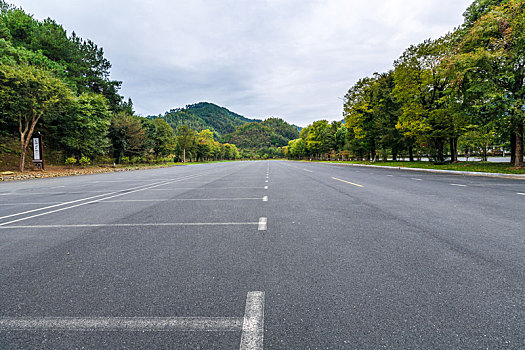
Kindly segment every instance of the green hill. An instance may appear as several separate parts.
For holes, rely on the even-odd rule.
[[[262,122],[252,122],[239,127],[233,132],[223,137],[223,142],[231,143],[242,149],[256,149],[264,147],[279,147],[286,146],[290,140],[295,139],[299,137],[299,132],[297,127],[289,124],[279,118],[269,118]]]
[[[214,132],[216,138],[220,138],[226,134],[234,132],[237,126],[241,126],[247,123],[256,122],[260,122],[260,120],[246,118],[227,109],[211,103],[203,102],[186,106],[185,108],[173,109],[163,115],[155,116],[148,116],[149,119],[163,118],[175,131],[181,126],[186,125],[198,132],[208,129]]]

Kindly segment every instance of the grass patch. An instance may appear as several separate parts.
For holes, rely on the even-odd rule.
[[[438,165],[427,162],[421,161],[412,162],[404,161],[370,162],[371,161],[331,161],[332,163],[353,164],[399,167],[412,168],[432,169],[477,172],[495,173],[508,174],[525,174],[525,168],[519,168],[513,167],[508,163],[481,162],[481,161],[466,162],[461,162],[450,164],[446,164]]]

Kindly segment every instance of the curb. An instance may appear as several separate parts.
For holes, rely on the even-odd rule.
[[[413,168],[402,167],[384,166],[370,165],[364,164],[360,164],[338,163],[328,162],[324,164],[328,164],[342,166],[365,167],[372,168],[389,169],[424,172],[437,173],[470,176],[488,177],[516,179],[525,180],[525,174],[508,174],[498,173],[476,172],[465,171],[447,170],[435,169]]]

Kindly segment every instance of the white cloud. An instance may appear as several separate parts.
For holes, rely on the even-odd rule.
[[[461,14],[472,0],[374,0],[368,1],[346,0],[182,0],[175,1],[103,0],[82,1],[78,0],[11,0],[39,18],[53,17],[69,31],[75,30],[82,37],[91,39],[104,48],[106,55],[113,65],[112,78],[124,81],[121,93],[133,98],[137,111],[145,115],[162,113],[171,108],[201,101],[208,101],[220,104],[238,113],[253,117],[281,116],[289,121],[303,126],[319,118],[337,119],[341,118],[342,98],[351,85],[364,76],[391,68],[392,62],[409,46],[430,37],[439,37],[462,22]]]

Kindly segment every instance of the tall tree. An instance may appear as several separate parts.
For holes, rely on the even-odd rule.
[[[113,155],[117,164],[121,162],[122,157],[141,156],[145,150],[147,139],[147,133],[144,129],[140,118],[131,115],[124,112],[118,112],[112,116],[111,123],[109,129],[109,138],[110,138],[113,150]]]
[[[394,78],[396,84],[392,94],[401,105],[399,120],[397,127],[403,132],[406,137],[414,139],[427,146],[431,160],[440,163],[445,161],[444,147],[449,140],[452,145],[461,133],[463,122],[453,110],[451,96],[448,91],[450,85],[449,76],[443,72],[442,62],[451,52],[455,38],[452,34],[435,40],[428,40],[418,45],[410,47],[395,63]],[[452,147],[452,160],[455,158],[454,147]]]
[[[0,103],[4,112],[14,119],[18,119],[20,142],[20,157],[19,170],[23,173],[27,148],[37,124],[40,120],[48,114],[59,108],[65,103],[73,98],[73,94],[66,84],[56,77],[50,72],[43,69],[26,64],[16,65],[0,64]]]
[[[464,37],[457,53],[449,61],[449,66],[454,75],[454,82],[463,92],[465,100],[472,108],[481,112],[480,116],[488,116],[488,119],[479,124],[492,123],[502,130],[507,130],[510,139],[512,155],[511,163],[517,167],[523,167],[523,144],[525,100],[525,0],[507,0],[501,6],[491,7],[489,12],[479,18],[468,31]]]
[[[194,146],[196,137],[195,132],[187,126],[185,125],[179,127],[177,131],[177,140],[180,147],[182,148],[183,152],[183,161],[185,164],[186,160],[186,152]]]

